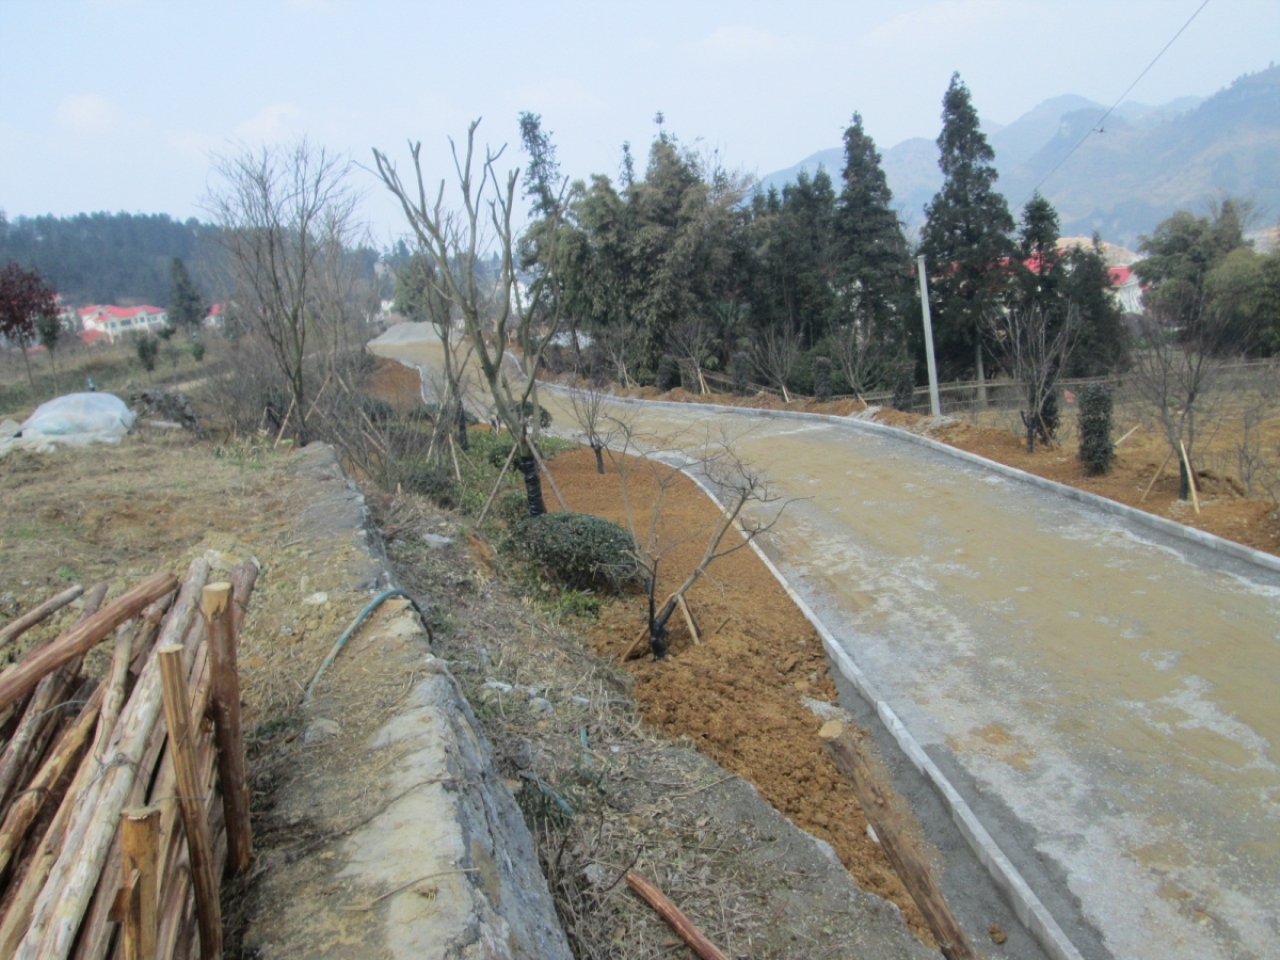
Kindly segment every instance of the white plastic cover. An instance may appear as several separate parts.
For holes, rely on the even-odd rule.
[[[0,453],[11,447],[41,450],[57,444],[81,446],[94,442],[117,443],[128,431],[137,417],[120,398],[108,393],[89,392],[71,394],[56,398],[43,404],[22,424],[20,437],[12,440],[0,439]]]

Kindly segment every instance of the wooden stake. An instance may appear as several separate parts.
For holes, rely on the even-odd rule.
[[[453,437],[451,430],[447,435],[452,460],[455,470],[455,478],[460,485],[462,482],[461,474]]]
[[[693,641],[696,646],[700,644],[700,635],[694,619],[686,600],[683,595],[678,594],[676,598],[691,635]]]
[[[92,698],[86,703],[74,725],[65,730],[47,759],[23,793],[19,795],[5,817],[0,830],[0,874],[7,866],[23,839],[26,831],[42,808],[50,792],[72,765],[79,760],[98,719],[103,687],[99,687]]]
[[[130,880],[128,901],[121,912],[123,960],[156,960],[156,946],[158,895],[157,866],[160,810],[154,807],[125,809],[122,814],[121,826],[124,874]]]
[[[169,747],[173,755],[179,799],[188,846],[199,927],[202,960],[220,960],[222,952],[222,933],[218,882],[214,870],[212,842],[205,810],[205,799],[197,770],[194,726],[191,715],[183,645],[169,644],[156,650],[160,666],[164,711],[168,727]]]
[[[205,586],[203,592],[202,609],[209,633],[209,655],[211,674],[211,711],[214,722],[218,764],[228,841],[228,869],[233,874],[241,874],[252,861],[252,848],[248,788],[242,731],[236,649],[237,643],[230,604],[232,584],[223,582]]]
[[[703,960],[727,960],[726,956],[705,937],[701,932],[658,887],[633,870],[628,870],[625,876],[628,885],[648,903],[675,931],[686,944]]]
[[[80,625],[42,649],[0,674],[0,711],[9,706],[35,687],[44,676],[66,663],[82,655],[122,623],[135,616],[148,605],[173,590],[178,584],[173,574],[159,573],[146,579]]]
[[[1191,467],[1184,443],[1180,439],[1179,446],[1182,463],[1186,471],[1194,508],[1196,515],[1201,513],[1197,490],[1196,476]]]
[[[1140,428],[1141,424],[1134,426],[1115,442],[1112,449],[1117,448]]]
[[[888,796],[873,773],[859,746],[840,721],[832,720],[823,726],[819,735],[836,765],[850,781],[863,812],[872,826],[887,857],[920,910],[944,957],[948,960],[976,960],[977,955],[968,938],[951,913],[926,861],[908,834],[901,830]]]
[[[289,407],[282,421],[280,429],[273,444],[273,449],[277,448],[281,441],[296,401],[296,396],[291,397]]]
[[[57,594],[13,621],[0,630],[0,646],[5,645],[50,615],[73,601],[83,594],[84,587],[77,585]]]
[[[1144,491],[1139,502],[1140,504],[1144,502],[1157,481],[1162,474],[1173,455],[1173,451],[1171,449],[1153,476]]]
[[[570,511],[555,482],[554,478],[542,458],[535,443],[530,442],[529,446],[535,459],[546,476],[554,494],[562,510],[566,512]]]
[[[502,468],[480,515],[476,522],[477,528],[482,523],[494,500],[500,487],[502,481],[510,467],[515,455],[517,448],[513,443],[512,448]]]

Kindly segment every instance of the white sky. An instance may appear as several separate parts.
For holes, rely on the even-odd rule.
[[[1044,99],[1069,91],[1111,104],[1199,5],[1200,0],[852,0],[844,2],[688,0],[430,3],[326,0],[79,0],[0,0],[0,206],[9,216],[101,210],[201,215],[199,201],[209,181],[209,153],[304,134],[367,165],[373,145],[404,159],[406,138],[420,139],[433,178],[447,173],[447,135],[461,136],[472,117],[485,117],[479,132],[493,143],[511,142],[507,158],[520,163],[516,118],[521,109],[541,113],[568,174],[616,173],[624,139],[642,164],[658,109],[680,139],[720,149],[730,165],[762,175],[791,165],[818,149],[835,146],[851,113],[857,109],[882,150],[910,136],[937,136],[941,97],[953,69],[961,72],[983,117],[1006,124]],[[1280,4],[1274,0],[1213,0],[1130,96],[1154,104],[1186,94],[1209,95],[1242,74],[1268,67],[1280,47]],[[396,213],[371,175],[357,172],[378,243],[401,232]]]

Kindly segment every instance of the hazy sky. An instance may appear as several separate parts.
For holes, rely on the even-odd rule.
[[[953,70],[960,71],[982,116],[1005,124],[1048,97],[1071,91],[1108,104],[1117,99],[1202,0],[849,0],[842,2],[711,0],[400,3],[375,0],[221,0],[0,0],[0,206],[9,216],[101,210],[201,215],[200,200],[210,181],[209,154],[305,134],[366,164],[374,145],[404,158],[406,138],[419,139],[433,179],[447,173],[447,135],[461,135],[472,117],[484,116],[481,132],[492,143],[511,142],[507,158],[519,163],[516,117],[522,109],[542,114],[567,174],[616,173],[624,140],[643,158],[660,109],[677,137],[719,149],[730,165],[764,175],[837,143],[855,109],[883,150],[909,136],[937,136],[941,96]],[[1189,94],[1207,96],[1242,74],[1267,67],[1280,47],[1280,1],[1213,0],[1130,96],[1152,104]],[[395,212],[371,176],[357,170],[379,243],[400,232]]]

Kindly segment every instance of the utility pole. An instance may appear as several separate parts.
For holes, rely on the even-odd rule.
[[[940,405],[929,301],[925,257],[921,254],[918,258],[918,268],[922,306],[930,396],[931,414],[936,417],[940,415]]]

